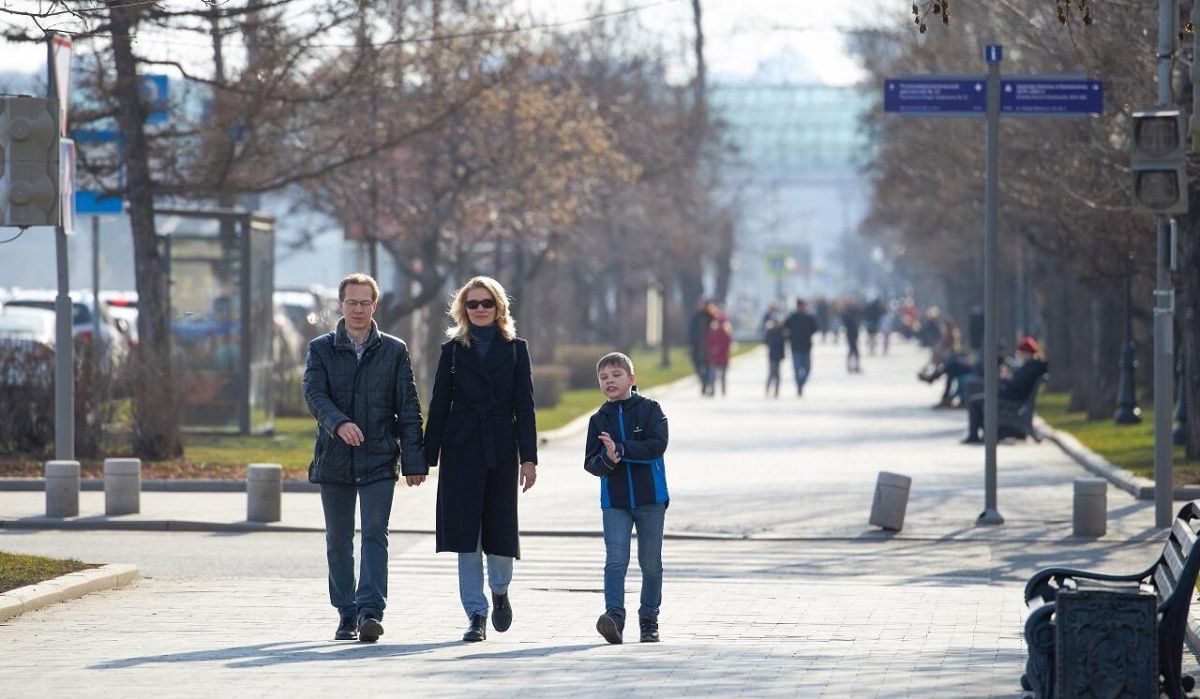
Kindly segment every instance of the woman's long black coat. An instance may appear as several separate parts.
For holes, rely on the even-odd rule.
[[[426,457],[431,467],[440,463],[437,500],[436,551],[474,552],[480,534],[485,553],[519,558],[518,517],[518,474],[520,462],[536,462],[536,430],[530,358],[525,339],[507,341],[497,335],[482,360],[475,351],[452,339],[442,345],[426,426],[425,441]]]

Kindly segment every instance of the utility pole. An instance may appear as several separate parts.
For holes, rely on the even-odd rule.
[[[1156,218],[1157,245],[1154,317],[1154,444],[1155,522],[1157,528],[1171,527],[1173,515],[1173,468],[1172,413],[1174,388],[1174,292],[1171,272],[1172,244],[1172,228],[1169,216],[1159,214]],[[1159,0],[1158,49],[1157,53],[1158,105],[1163,108],[1169,108],[1174,101],[1171,76],[1173,56],[1176,46],[1177,0]]]

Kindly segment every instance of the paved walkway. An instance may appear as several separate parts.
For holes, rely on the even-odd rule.
[[[1002,527],[974,527],[982,502],[982,449],[959,445],[966,417],[960,412],[928,410],[938,393],[913,378],[923,353],[903,346],[887,358],[864,358],[864,375],[846,376],[835,346],[817,346],[814,378],[803,398],[762,399],[762,353],[743,358],[731,371],[729,397],[704,400],[686,384],[661,397],[673,431],[667,462],[673,497],[668,524],[663,644],[603,646],[591,626],[602,605],[596,481],[581,470],[582,436],[543,447],[539,485],[522,497],[522,529],[543,534],[525,537],[513,592],[517,623],[480,645],[463,646],[452,555],[433,555],[430,535],[394,535],[388,632],[377,646],[329,643],[334,619],[325,597],[319,533],[72,532],[0,530],[0,549],[138,563],[149,578],[130,588],[55,606],[0,625],[0,671],[6,696],[113,696],[248,694],[315,696],[350,690],[370,696],[404,692],[460,695],[488,689],[502,694],[658,693],[826,696],[1017,696],[1023,661],[1021,588],[1029,573],[1050,562],[1128,571],[1146,565],[1158,551],[1152,505],[1109,489],[1110,534],[1098,540],[1070,537],[1071,480],[1084,471],[1050,444],[1005,446],[1000,451],[1000,509],[1009,522]],[[242,494],[144,493],[140,520],[235,524],[245,518]],[[866,525],[876,473],[883,468],[914,477],[905,531],[887,536]],[[427,531],[432,523],[433,487],[400,491],[392,520],[397,530]],[[286,494],[283,525],[320,529],[320,514],[315,494]],[[0,518],[38,524],[41,493],[0,493]],[[83,494],[84,524],[105,522],[100,494]],[[631,570],[630,595],[636,595],[638,576]]]

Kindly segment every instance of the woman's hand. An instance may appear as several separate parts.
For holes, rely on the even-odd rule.
[[[536,464],[532,462],[526,462],[521,464],[520,469],[520,483],[522,486],[522,492],[526,492],[535,484],[537,477],[536,468]]]

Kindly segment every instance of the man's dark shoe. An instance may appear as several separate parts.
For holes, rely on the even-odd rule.
[[[975,436],[969,436],[960,442],[963,444],[975,444],[973,445],[983,444],[984,440],[979,437]]]
[[[364,615],[359,622],[358,633],[360,642],[375,643],[384,632],[381,622],[373,616],[368,615]]]
[[[358,631],[358,625],[356,619],[351,616],[346,617],[342,617],[335,633],[335,640],[353,640],[357,639]]]
[[[600,616],[596,625],[596,629],[605,639],[609,644],[623,644],[623,630],[625,617],[623,609],[617,608],[613,608]]]
[[[651,642],[660,642],[657,617],[639,615],[640,635],[640,642],[644,643]]]
[[[463,636],[463,642],[479,642],[486,639],[486,630],[487,616],[483,614],[476,614],[470,616],[470,624]]]
[[[492,622],[493,626],[497,632],[506,632],[512,623],[512,609],[507,594],[500,594],[492,593],[493,604],[492,615]]]

